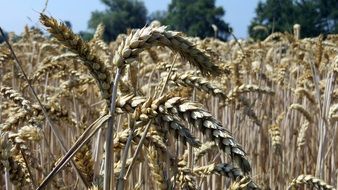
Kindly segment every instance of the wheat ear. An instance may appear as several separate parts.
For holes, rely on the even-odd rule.
[[[322,180],[311,175],[301,175],[294,179],[293,179],[288,188],[290,190],[296,190],[299,185],[307,184],[320,190],[335,190],[335,188],[333,186],[329,185],[325,182]]]
[[[203,143],[200,147],[196,149],[194,155],[195,155],[194,157],[194,161],[196,162],[208,152],[212,150],[217,147],[217,145],[214,141],[211,141]]]
[[[13,157],[12,152],[11,154],[11,149],[13,149],[13,145],[8,140],[8,133],[4,133],[0,132],[0,171],[3,172],[5,168],[8,172],[10,181],[17,187],[15,188],[21,189],[25,186],[31,182],[29,179],[27,171],[23,163],[19,161],[16,158],[18,157]]]
[[[272,141],[272,145],[276,153],[278,153],[280,156],[281,154],[282,149],[281,144],[281,137],[280,126],[282,121],[285,116],[285,112],[281,112],[283,113],[279,114],[274,125],[269,126],[269,133],[271,137]]]
[[[240,86],[237,86],[229,91],[227,95],[227,101],[228,103],[232,102],[238,98],[241,94],[246,93],[252,92],[263,93],[273,95],[274,93],[274,92],[271,88],[267,87],[263,87],[251,84],[244,84]]]
[[[195,177],[194,173],[191,168],[188,167],[185,159],[180,159],[177,164],[177,169],[178,169],[176,178],[176,182],[179,186],[180,188],[190,190],[197,190],[196,180]],[[171,180],[174,183],[175,176],[173,176]]]
[[[79,170],[89,183],[91,183],[93,182],[94,172],[93,173],[94,160],[93,160],[91,148],[89,144],[85,144],[76,154],[74,157],[74,160],[77,165],[79,169]]]
[[[164,26],[160,27],[146,27],[135,31],[130,34],[122,43],[119,47],[114,57],[113,63],[119,67],[123,66],[124,64],[128,64],[135,60],[139,53],[145,49],[156,45],[168,47],[174,51],[180,53],[181,56],[187,60],[193,65],[199,68],[202,74],[206,74],[219,75],[221,71],[218,66],[214,65],[206,55],[198,49],[186,39],[177,32],[171,31],[166,31]]]
[[[21,94],[17,92],[13,89],[9,87],[3,86],[0,87],[0,92],[3,97],[11,100],[15,103],[20,107],[29,112],[32,111],[32,107],[31,102],[22,96]]]
[[[245,176],[245,177],[235,179],[237,180],[235,181],[230,185],[229,190],[246,190],[255,189],[259,189],[261,188],[253,187],[252,186],[252,181],[250,177]]]
[[[103,39],[103,37],[105,29],[105,25],[103,23],[99,23],[93,36],[93,40],[99,40]]]
[[[4,66],[5,63],[11,59],[12,59],[11,53],[6,51],[1,51],[0,54],[0,66]]]
[[[336,121],[338,117],[337,118],[338,104],[334,104],[330,107],[329,111],[328,118],[333,121]]]
[[[170,154],[166,144],[164,144],[163,140],[161,140],[162,137],[160,136],[156,130],[150,130],[147,134],[145,142],[144,142],[146,146],[150,146],[151,145],[155,147],[157,151],[161,153],[161,154],[168,153]],[[117,133],[114,139],[114,151],[119,151],[125,147],[127,140],[128,136],[130,133],[130,129],[126,129]],[[143,134],[143,128],[137,128],[134,133],[134,137],[132,139],[133,143],[138,144],[140,139]],[[173,156],[170,156],[170,159],[173,159]]]
[[[79,55],[80,58],[84,61],[84,65],[88,68],[90,72],[95,79],[99,87],[101,94],[102,98],[107,100],[108,106],[110,101],[111,88],[110,81],[111,83],[110,74],[104,63],[96,55],[90,47],[90,45],[84,41],[77,35],[72,32],[66,25],[62,23],[58,23],[55,19],[47,16],[43,14],[40,14],[40,19],[41,23],[48,27],[48,31],[59,41],[73,52]]]
[[[306,122],[302,123],[300,128],[299,131],[297,138],[297,149],[300,150],[303,146],[305,144],[306,136],[306,132],[309,126],[309,122],[308,121],[304,121]]]
[[[65,61],[71,59],[77,59],[78,57],[79,56],[73,53],[65,53],[60,55],[52,57],[48,57],[43,60],[41,64],[42,66],[37,69],[34,73],[34,74],[30,79],[33,81],[37,80],[44,74],[48,72],[51,72],[64,71],[69,67],[66,63],[65,65]]]
[[[298,88],[295,90],[295,94],[299,96],[300,97],[305,96],[311,103],[315,104],[316,102],[315,97],[312,92],[305,88]]]
[[[163,176],[163,171],[160,166],[158,156],[159,152],[157,152],[155,147],[150,145],[150,146],[147,147],[147,151],[148,165],[151,170],[152,182],[156,183],[155,184],[156,189],[167,189],[166,186],[165,180]]]
[[[214,83],[210,82],[210,81],[203,77],[196,76],[196,73],[194,73],[190,71],[183,73],[176,73],[172,75],[170,79],[174,82],[179,85],[185,86],[194,87],[200,90],[211,94],[222,99],[227,99],[227,97],[223,89]]]
[[[313,118],[309,112],[304,108],[305,107],[299,104],[293,103],[295,104],[293,104],[288,108],[293,109],[299,111],[306,119],[309,123],[312,123],[313,122]]]
[[[211,164],[206,166],[198,167],[193,168],[193,173],[194,171],[195,175],[203,177],[206,176],[213,174],[218,174],[232,179],[233,180],[240,180],[244,178],[248,178],[250,177],[245,177],[243,173],[240,168],[237,168],[230,164],[226,163],[218,164],[213,164],[215,163]],[[259,189],[257,185],[251,180],[250,181],[247,185],[246,184],[247,189]]]
[[[115,110],[119,113],[127,112],[131,113],[138,107],[142,107],[141,113],[138,116],[137,120],[136,127],[144,126],[148,121],[154,119],[156,123],[160,126],[162,125],[168,129],[173,131],[181,137],[186,142],[190,144],[195,147],[199,146],[200,144],[196,139],[190,132],[183,124],[180,118],[177,117],[177,116],[166,113],[162,113],[152,108],[153,102],[158,103],[163,100],[169,97],[164,96],[157,99],[153,101],[150,101],[143,97],[137,96],[136,97],[132,94],[121,97],[119,97],[116,102],[117,109]]]
[[[197,103],[194,103],[180,97],[169,97],[165,95],[149,103],[151,108],[144,109],[145,113],[148,112],[148,114],[141,114],[139,118],[144,118],[145,122],[149,117],[149,115],[153,117],[157,114],[171,115],[175,115],[184,120],[193,124],[193,126],[205,134],[212,140],[227,154],[229,154],[245,173],[250,171],[251,169],[250,165],[247,159],[246,154],[242,148],[235,140],[231,135],[231,134],[228,130],[224,128],[220,122],[213,118],[211,114],[202,108],[203,106]],[[145,103],[146,99],[143,97],[130,95],[124,97],[117,101],[117,111],[122,111],[132,112],[137,107]]]

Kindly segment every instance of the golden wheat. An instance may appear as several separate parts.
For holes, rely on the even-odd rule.
[[[335,189],[313,176],[298,174],[307,173],[317,176],[331,184],[337,184],[338,151],[337,146],[338,132],[336,124],[338,119],[337,108],[338,92],[336,88],[337,58],[338,49],[336,36],[301,39],[297,34],[273,33],[261,43],[248,40],[233,40],[225,42],[212,38],[201,39],[186,36],[182,33],[168,30],[158,23],[139,29],[132,29],[126,34],[120,34],[117,39],[109,44],[103,41],[104,25],[99,25],[93,38],[87,43],[63,24],[48,16],[42,14],[40,19],[54,38],[45,37],[38,29],[25,28],[22,38],[14,39],[12,33],[10,42],[30,81],[15,66],[13,56],[4,44],[0,44],[0,183],[11,189],[34,189],[56,168],[60,168],[50,180],[46,189],[103,189],[104,138],[105,130],[98,127],[97,118],[107,118],[112,94],[112,78],[117,75],[114,70],[119,68],[122,76],[118,84],[114,128],[113,145],[115,182],[123,180],[125,189],[288,189],[300,188],[306,184],[319,189]],[[84,180],[78,180],[79,175],[75,175],[70,164],[58,165],[64,156],[62,149],[46,124],[50,119],[58,129],[66,147],[71,147],[72,159]],[[29,81],[46,110],[48,118],[43,114],[42,109],[36,102],[28,88]],[[127,171],[127,175],[120,178],[123,171]],[[299,176],[290,183],[293,176]]]

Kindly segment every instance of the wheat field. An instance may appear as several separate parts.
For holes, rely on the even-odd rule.
[[[25,28],[25,32],[17,40],[10,35],[8,41],[13,52],[6,43],[0,44],[0,182],[2,189],[102,189],[108,185],[113,189],[195,189],[209,190],[228,189],[234,190],[247,189],[315,189],[332,190],[338,188],[338,91],[335,87],[338,70],[338,35],[331,35],[300,39],[297,30],[293,33],[274,33],[261,42],[234,40],[225,42],[212,38],[202,39],[190,37],[180,32],[168,30],[157,22],[141,29],[132,29],[126,34],[120,34],[116,40],[108,44],[102,40],[104,25],[99,25],[93,38],[87,43],[64,25],[51,17],[41,14],[40,20],[49,36],[36,29]]]

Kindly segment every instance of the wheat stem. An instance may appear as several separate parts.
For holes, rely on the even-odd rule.
[[[141,138],[134,154],[132,158],[131,164],[130,164],[126,173],[124,177],[124,179],[125,181],[128,177],[134,164],[135,164],[136,159],[141,149],[146,136],[149,129],[151,125],[152,121],[151,119],[146,126],[143,134]]]
[[[105,166],[104,175],[104,190],[110,190],[111,184],[113,188],[114,183],[112,177],[112,173],[114,173],[112,165],[114,162],[113,139],[115,116],[115,109],[116,105],[117,89],[118,83],[120,79],[122,70],[121,68],[117,68],[116,74],[113,85],[112,90],[110,109],[111,116],[108,121],[108,127],[106,133],[105,157],[104,168]]]
[[[128,136],[127,142],[125,147],[123,153],[121,160],[122,160],[121,165],[121,169],[118,180],[117,185],[117,190],[123,190],[124,186],[125,178],[124,179],[125,167],[128,156],[128,151],[130,147],[134,133],[135,130],[134,125],[134,119],[132,122],[129,115],[128,117],[130,128],[130,132]]]

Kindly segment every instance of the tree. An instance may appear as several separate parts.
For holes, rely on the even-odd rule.
[[[137,0],[101,0],[108,8],[104,11],[100,12],[100,11],[93,11],[91,17],[88,23],[90,29],[95,30],[98,24],[102,22],[105,26],[104,39],[107,41],[114,41],[118,34],[127,32],[127,28],[137,28],[145,26],[147,17],[147,11],[144,5],[144,3]]]
[[[72,29],[72,25],[70,21],[64,21],[64,23],[68,28]]]
[[[256,16],[251,23],[249,27],[249,32],[250,36],[256,39],[263,39],[272,32],[291,32],[293,25],[297,23],[301,25],[301,33],[302,37],[310,37],[317,36],[320,34],[338,33],[338,0],[268,0],[265,2],[259,2],[256,11]],[[264,28],[267,30],[258,30]]]
[[[280,31],[287,31],[291,32],[292,27],[294,23],[295,13],[295,8],[293,4],[292,0],[267,0],[265,3],[259,2],[256,9],[256,16],[251,23],[249,27],[249,32],[250,36],[256,38],[260,39],[264,39],[269,33]],[[256,30],[255,26],[264,26],[266,29],[263,33],[262,30]]]
[[[172,29],[182,31],[192,36],[198,36],[203,38],[216,35],[212,25],[217,26],[218,32],[218,38],[225,40],[229,37],[229,32],[231,29],[228,23],[224,22],[222,18],[225,13],[224,8],[215,6],[215,0],[173,0],[169,6],[168,15],[164,20],[164,24],[168,25]]]
[[[155,20],[157,20],[161,22],[161,23],[164,22],[164,21],[166,18],[168,14],[168,12],[166,11],[156,11],[152,13],[148,16],[148,19],[149,23],[150,23]]]
[[[316,0],[318,6],[320,17],[318,23],[323,29],[325,34],[330,33],[337,33],[338,31],[338,1],[336,0]]]
[[[302,0],[300,1],[295,1],[295,14],[298,16],[293,20],[294,24],[297,23],[301,25],[301,36],[304,37],[311,37],[320,35],[322,33],[327,33],[323,31],[323,28],[320,23],[320,19],[318,6],[317,2],[316,2],[312,0]]]
[[[81,37],[81,38],[85,40],[86,41],[90,41],[93,37],[93,33],[86,31],[81,31],[78,33]]]
[[[5,36],[3,37],[0,33],[0,44],[4,42],[7,37],[8,39],[8,33],[5,31],[3,31]],[[4,37],[5,37],[5,38],[4,39]]]

